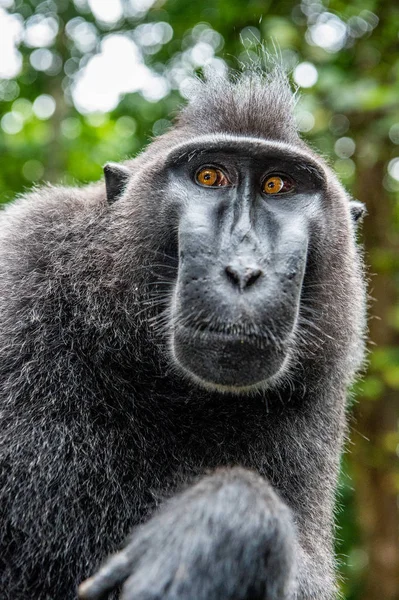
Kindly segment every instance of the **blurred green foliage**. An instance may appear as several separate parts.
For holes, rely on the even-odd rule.
[[[399,229],[399,60],[398,49],[399,5],[388,0],[321,1],[217,0],[190,2],[183,0],[58,0],[0,0],[0,77],[0,117],[0,201],[4,203],[31,186],[47,181],[75,184],[99,179],[106,161],[120,161],[137,153],[151,138],[167,129],[182,102],[187,83],[204,69],[245,67],[258,53],[260,44],[279,55],[300,93],[297,114],[299,128],[314,147],[329,158],[343,182],[358,197],[367,202],[370,215],[366,231],[367,262],[371,265],[371,294],[378,302],[371,302],[371,312],[382,320],[383,326],[373,321],[370,334],[379,347],[372,348],[368,373],[356,387],[356,395],[363,398],[356,418],[363,435],[369,438],[368,446],[360,439],[356,457],[345,458],[339,501],[340,506],[337,548],[343,577],[342,589],[347,600],[376,598],[365,580],[379,577],[373,559],[373,532],[356,516],[365,501],[364,493],[354,493],[352,474],[358,491],[367,477],[367,469],[382,469],[390,481],[386,492],[395,507],[399,484],[397,460],[399,441],[397,426],[399,377],[399,307],[396,296],[399,277],[398,233]],[[151,83],[130,93],[122,90],[109,110],[91,110],[77,101],[77,85],[93,66],[93,59],[104,51],[103,41],[122,34],[136,53],[136,63],[122,55],[115,59],[115,73],[123,71],[130,81],[144,64],[162,86],[157,98],[151,97]],[[107,88],[105,65],[103,75],[100,70],[96,81],[103,86],[98,93],[98,100]],[[399,569],[398,544],[393,549],[393,568]],[[382,592],[380,598],[395,599],[397,595]],[[161,29],[142,27],[162,23]]]

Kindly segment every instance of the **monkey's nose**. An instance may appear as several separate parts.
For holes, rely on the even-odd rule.
[[[229,265],[225,268],[225,272],[228,279],[233,285],[234,287],[238,288],[241,292],[250,287],[253,286],[263,273],[262,270],[257,267],[251,267],[239,265]]]

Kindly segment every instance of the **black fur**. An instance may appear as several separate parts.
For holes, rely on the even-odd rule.
[[[336,595],[332,544],[334,495],[345,428],[345,391],[362,361],[365,299],[361,260],[356,246],[349,199],[328,166],[297,137],[292,112],[293,102],[283,76],[273,73],[268,76],[244,75],[234,83],[221,79],[201,84],[173,130],[154,141],[142,155],[125,164],[132,175],[117,201],[108,205],[104,183],[80,188],[43,187],[7,206],[0,219],[1,483],[2,538],[0,552],[1,597],[10,600],[73,600],[79,584],[93,573],[109,554],[121,548],[132,527],[139,525],[126,549],[83,586],[82,597],[91,598],[124,582],[123,599],[205,599],[331,600]],[[287,148],[310,157],[325,175],[324,211],[316,216],[312,226],[292,363],[277,385],[259,391],[230,394],[200,386],[178,369],[170,354],[168,323],[162,325],[163,311],[168,307],[177,272],[176,229],[179,217],[163,199],[165,158],[182,143],[217,133],[285,142]],[[160,501],[198,480],[196,484],[174,497],[153,513]]]

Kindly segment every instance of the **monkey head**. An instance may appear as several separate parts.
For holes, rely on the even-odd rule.
[[[348,199],[323,162],[297,138],[294,143],[286,139],[277,140],[249,134],[221,132],[200,134],[177,141],[153,155],[144,172],[151,181],[141,195],[142,206],[138,214],[146,214],[146,220],[138,228],[148,244],[164,250],[159,256],[175,257],[173,277],[166,294],[167,348],[173,364],[202,386],[224,392],[240,393],[271,386],[285,376],[297,358],[305,337],[302,307],[306,300],[306,289],[313,287],[312,297],[326,292],[325,283],[331,269],[341,269],[343,279],[349,277],[345,264],[338,265],[336,253],[342,245],[353,246],[352,224],[361,215],[362,207],[354,203],[352,219]],[[125,167],[106,167],[106,183],[109,202],[122,193],[121,202],[131,202],[137,190],[137,177],[130,178]],[[330,326],[318,336],[320,345],[331,335],[334,317],[330,315]],[[171,275],[161,265],[160,281]],[[343,292],[343,301],[348,301],[350,285]],[[334,200],[331,190],[335,184],[338,191]],[[318,304],[327,303],[326,295]],[[156,285],[156,279],[148,284]]]

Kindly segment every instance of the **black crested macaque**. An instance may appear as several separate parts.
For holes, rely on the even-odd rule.
[[[298,136],[293,115],[293,98],[283,75],[277,69],[266,75],[244,73],[233,80],[216,76],[198,85],[173,129],[152,142],[144,153],[123,165],[107,164],[104,182],[80,188],[44,187],[16,200],[1,214],[0,337],[1,369],[1,598],[8,600],[74,600],[78,593],[84,600],[103,597],[133,600],[330,600],[337,597],[333,548],[333,507],[341,450],[346,428],[346,390],[362,362],[365,325],[365,293],[361,255],[355,241],[356,222],[364,212],[360,204],[352,202],[330,169]]]

